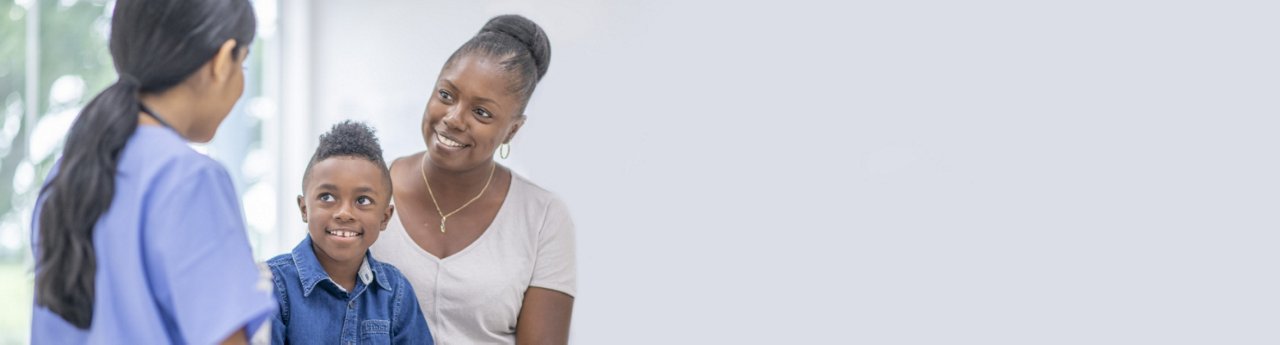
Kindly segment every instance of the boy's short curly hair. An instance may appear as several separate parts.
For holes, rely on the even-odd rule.
[[[304,192],[312,167],[318,162],[335,156],[354,157],[366,159],[378,166],[382,172],[384,183],[391,192],[391,180],[389,170],[382,156],[382,149],[372,128],[361,122],[347,120],[336,124],[327,133],[320,135],[320,142],[309,162],[304,173],[303,184]]]

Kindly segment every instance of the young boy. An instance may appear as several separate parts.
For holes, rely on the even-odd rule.
[[[433,344],[432,337],[411,286],[395,267],[375,260],[367,251],[393,216],[391,179],[377,139],[369,127],[360,123],[348,121],[337,124],[320,138],[320,144],[304,172],[303,193],[297,200],[303,220],[308,226],[308,235],[291,253],[278,256],[268,261],[273,277],[279,308],[271,329],[273,344],[349,344]]]

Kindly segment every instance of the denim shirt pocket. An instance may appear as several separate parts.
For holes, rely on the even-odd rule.
[[[361,344],[390,344],[390,322],[387,320],[363,320],[360,328],[361,332]]]

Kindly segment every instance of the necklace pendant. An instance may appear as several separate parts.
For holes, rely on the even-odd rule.
[[[440,229],[441,233],[445,233],[446,231],[445,225],[447,218],[442,218],[441,221],[440,225]]]

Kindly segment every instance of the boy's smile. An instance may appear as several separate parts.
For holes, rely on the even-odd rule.
[[[325,232],[328,235],[337,237],[340,239],[346,239],[358,237],[363,235],[363,231],[350,230],[346,229],[326,229]]]
[[[335,156],[316,162],[311,168],[306,179],[304,194],[298,200],[300,209],[312,240],[317,258],[325,268],[333,275],[333,266],[358,266],[363,260],[368,249],[376,240],[381,230],[385,229],[393,211],[389,204],[391,191],[382,169],[373,162],[363,158],[350,156]]]

